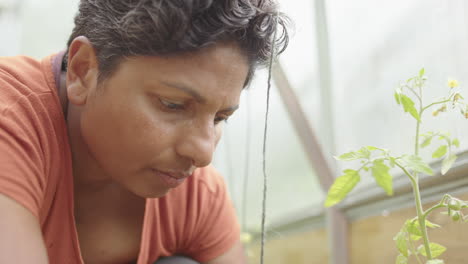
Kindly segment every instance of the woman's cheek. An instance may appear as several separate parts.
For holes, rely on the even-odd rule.
[[[215,146],[217,146],[221,138],[223,129],[223,124],[220,124],[215,127]]]

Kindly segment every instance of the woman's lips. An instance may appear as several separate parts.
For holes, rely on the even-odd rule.
[[[160,179],[161,179],[161,181],[166,187],[171,188],[175,188],[184,182],[184,181],[188,176],[189,175],[179,174],[175,174],[164,172],[154,169],[152,169],[153,174]]]

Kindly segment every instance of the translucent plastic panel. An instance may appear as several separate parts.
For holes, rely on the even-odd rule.
[[[447,80],[450,77],[458,79],[462,87],[468,87],[468,30],[466,16],[468,2],[461,0],[444,1],[430,0],[406,1],[402,0],[390,1],[357,0],[353,1],[332,0],[327,1],[334,96],[332,102],[334,110],[336,145],[338,153],[349,151],[364,145],[380,146],[394,150],[394,154],[411,153],[414,147],[413,139],[415,132],[415,123],[412,117],[403,113],[393,98],[394,88],[402,81],[417,74],[423,66],[429,79],[427,89],[424,96],[426,99],[448,95]],[[468,121],[457,112],[445,113],[435,118],[429,112],[422,125],[422,131],[437,130],[442,127],[462,142],[460,150],[466,150],[468,146]]]
[[[264,71],[259,74],[249,90],[245,91],[242,97],[241,107],[235,115],[226,126],[224,136],[218,147],[215,157],[214,164],[226,178],[234,201],[238,210],[240,219],[244,219],[247,229],[258,230],[260,226],[263,185],[262,163],[263,129],[265,114],[266,90],[266,75]],[[308,162],[301,144],[295,132],[275,87],[272,87],[266,153],[266,161],[268,177],[268,185],[267,214],[269,223],[275,222],[288,217],[292,217],[302,210],[309,210],[314,205],[322,201],[323,195],[313,171]],[[248,202],[244,208],[242,201],[245,194]],[[248,186],[245,190],[243,180],[247,176]],[[246,164],[246,155],[248,155],[248,164]],[[248,165],[248,171],[246,175],[246,165]]]
[[[44,57],[50,54],[55,53],[66,48],[66,44],[73,27],[73,20],[78,8],[79,0],[22,0],[19,15],[19,22],[21,25],[21,32],[20,53],[38,58]]]
[[[0,36],[0,56],[9,56],[16,55],[20,50],[19,46],[20,44],[21,29],[21,25],[19,21],[19,2],[11,1],[0,1],[0,32],[3,32]]]
[[[281,10],[291,19],[290,35],[291,39],[287,50],[281,55],[281,61],[285,68],[286,74],[289,76],[292,86],[299,91],[303,91],[305,93],[310,93],[315,89],[311,89],[311,82],[314,80],[313,77],[316,71],[316,49],[315,32],[314,21],[315,17],[314,10],[313,1],[293,0],[279,0]]]
[[[290,42],[288,47],[285,52],[281,55],[280,60],[285,72],[292,87],[296,93],[303,109],[307,114],[309,121],[314,127],[319,137],[323,134],[324,127],[322,126],[320,110],[322,105],[318,80],[317,61],[317,47],[315,21],[316,19],[314,1],[292,0],[279,0],[281,10],[291,18],[290,37]]]

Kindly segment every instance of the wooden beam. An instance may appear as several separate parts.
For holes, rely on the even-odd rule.
[[[301,104],[297,97],[288,80],[280,63],[276,63],[273,69],[273,79],[279,92],[281,98],[285,106],[299,139],[303,145],[305,152],[310,163],[313,167],[319,179],[322,189],[326,192],[333,182],[334,178],[328,161],[323,154],[322,147],[319,142],[319,141],[306,116],[302,109]]]
[[[319,180],[322,189],[326,192],[334,181],[334,177],[328,161],[323,154],[322,148],[317,137],[301,107],[301,105],[290,84],[280,64],[278,62],[273,69],[273,77],[281,98],[285,105],[290,118],[302,144],[309,161],[313,168]],[[344,213],[335,207],[327,210],[327,222],[330,245],[330,264],[345,264],[349,263],[348,256],[348,222]]]

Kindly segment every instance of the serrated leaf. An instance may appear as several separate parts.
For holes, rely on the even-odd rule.
[[[419,240],[422,236],[422,233],[419,222],[417,220],[413,219],[414,220],[409,220],[406,222],[404,227],[406,230],[410,235],[410,239],[414,241],[415,241]],[[426,223],[426,227],[431,228],[439,228],[440,226],[427,220],[424,222]]]
[[[407,225],[407,230],[410,234],[418,236],[422,236],[422,232],[419,223],[416,221],[409,221],[409,223]]]
[[[425,263],[428,264],[444,264],[444,261],[439,259],[431,259],[433,260],[429,260]]]
[[[354,152],[347,152],[349,153],[345,153],[337,157],[335,155],[335,159],[339,160],[348,161],[359,159],[359,156]]]
[[[360,150],[356,151],[348,152],[341,155],[337,157],[335,157],[335,159],[345,161],[350,161],[364,158],[368,158],[370,157],[370,153],[368,149],[366,148],[361,148]]]
[[[431,242],[429,245],[432,257],[437,257],[439,256],[446,251],[446,248],[443,246],[439,244]],[[422,255],[426,257],[427,257],[426,251],[423,245],[420,245],[418,248],[418,252]]]
[[[430,145],[432,140],[432,136],[427,136],[423,141],[420,146],[422,147],[420,148],[422,148],[426,147]]]
[[[423,161],[419,156],[413,155],[405,155],[401,157],[403,158],[402,159],[406,164],[409,168],[416,172],[424,173],[428,175],[433,175],[433,171],[428,164]]]
[[[348,169],[349,170],[344,170],[344,174],[336,179],[330,188],[328,192],[327,197],[325,203],[325,207],[329,207],[334,205],[343,200],[346,196],[355,186],[360,180],[360,176],[357,171]]]
[[[408,264],[408,258],[406,257],[401,254],[399,255],[398,255],[395,263],[398,264]]]
[[[396,245],[399,251],[404,257],[408,257],[408,242],[406,238],[406,234],[405,233],[400,231],[400,232],[397,233],[393,239],[396,243]]]
[[[390,168],[389,167],[385,165],[383,160],[377,160],[373,161],[372,174],[378,185],[382,187],[388,195],[393,195],[393,181],[392,177],[389,173]]]
[[[371,153],[367,147],[362,147],[361,149],[356,152],[360,155],[364,158],[365,158],[369,159],[371,154]]]
[[[420,122],[420,118],[418,113],[415,107],[414,108],[414,103],[411,98],[403,94],[401,94],[400,97],[400,99],[404,109],[404,111],[410,113],[416,120]]]
[[[425,70],[423,67],[419,72],[419,77],[423,77],[425,72]]]
[[[447,146],[445,145],[438,147],[437,150],[432,154],[432,158],[439,158],[443,156],[447,153]]]
[[[461,146],[460,145],[460,143],[458,139],[453,139],[452,144],[453,145],[457,147]]]
[[[444,159],[442,163],[441,174],[444,175],[445,175],[450,168],[451,168],[455,161],[456,161],[457,157],[455,154],[450,154]]]

